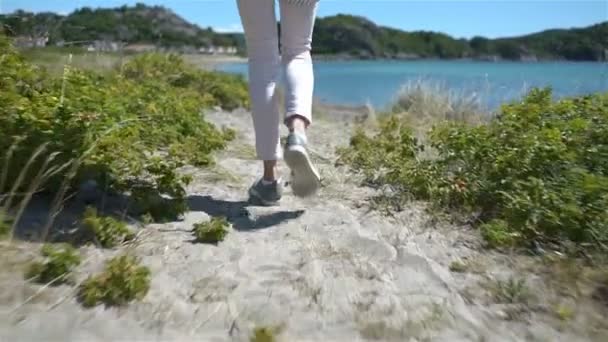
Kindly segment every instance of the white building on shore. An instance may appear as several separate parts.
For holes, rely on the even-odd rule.
[[[23,36],[19,36],[14,39],[14,45],[19,48],[37,48],[46,47],[49,39],[48,36],[40,37]]]
[[[199,52],[203,54],[209,54],[213,55],[217,54],[222,55],[233,55],[237,53],[237,48],[234,46],[210,46],[208,47],[203,47],[199,49]]]

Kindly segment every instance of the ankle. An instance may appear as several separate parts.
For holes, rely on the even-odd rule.
[[[291,117],[287,123],[287,126],[290,132],[295,132],[304,134],[306,131],[307,127],[307,123],[302,117],[298,115],[295,115]]]
[[[264,172],[263,177],[262,175],[262,180],[267,183],[277,181],[278,178],[276,172],[272,171],[274,172],[270,173]]]
[[[278,176],[277,167],[277,162],[278,161],[274,160],[263,161],[263,175],[262,179],[265,181],[269,182],[273,182],[277,180],[277,174]]]
[[[280,183],[282,180],[276,168],[275,168],[270,172],[265,170],[262,177],[261,176],[261,180],[264,185],[268,185],[276,183]]]

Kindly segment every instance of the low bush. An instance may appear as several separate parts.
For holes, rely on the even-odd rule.
[[[102,247],[109,248],[113,247],[125,241],[131,240],[135,235],[130,231],[125,223],[108,216],[98,216],[97,212],[93,207],[88,207],[85,212],[83,220],[84,227],[92,233],[95,239]]]
[[[81,263],[79,253],[74,248],[67,244],[59,244],[57,245],[43,245],[41,253],[45,260],[41,262],[36,261],[31,263],[26,273],[26,278],[31,279],[38,283],[45,284],[52,282],[56,285],[70,281],[70,275],[72,270]]]
[[[479,222],[484,236],[491,246],[512,245],[530,245],[534,242],[561,244],[567,240],[582,246],[596,246],[606,251],[608,241],[608,94],[596,94],[553,101],[550,89],[535,89],[520,101],[504,105],[498,115],[486,124],[474,126],[457,122],[437,123],[423,143],[413,137],[411,127],[396,114],[383,119],[376,134],[369,134],[359,129],[351,139],[350,146],[339,151],[340,159],[365,175],[371,184],[387,184],[404,200],[411,198],[430,201],[437,208],[442,208],[454,213],[463,213]]]
[[[229,222],[223,217],[213,217],[210,221],[194,224],[193,231],[197,242],[204,243],[217,243],[223,241],[228,232]]]
[[[198,69],[194,66],[188,64],[178,55],[143,54],[122,66],[121,74],[131,80],[144,82],[148,80],[153,79],[173,87],[192,90],[205,96],[210,105],[219,106],[227,110],[232,110],[241,107],[249,108],[249,95],[242,76]]]
[[[234,135],[233,131],[220,130],[204,120],[201,110],[216,105],[231,109],[240,106],[248,106],[246,84],[241,78],[197,69],[184,63],[178,56],[171,55],[149,54],[135,57],[113,72],[101,74],[65,67],[62,77],[56,78],[48,75],[43,69],[28,63],[11,45],[9,40],[0,33],[0,148],[4,152],[14,145],[15,150],[10,159],[0,155],[0,164],[10,165],[5,183],[11,186],[27,164],[27,179],[43,165],[54,172],[41,186],[45,191],[58,193],[61,188],[70,188],[83,182],[93,180],[111,191],[128,194],[156,219],[172,218],[185,210],[185,187],[191,178],[178,172],[184,165],[205,166],[212,163],[211,152],[222,148]],[[52,162],[47,164],[40,158],[28,164],[33,152],[42,145],[46,147],[44,155],[56,155]],[[169,198],[175,204],[158,206],[158,198]]]
[[[150,272],[148,268],[144,266],[140,266],[138,259],[132,256],[126,255],[120,255],[107,261],[104,271],[96,276],[88,278],[80,287],[78,296],[82,304],[86,307],[92,307],[102,303],[108,306],[119,306],[124,305],[133,300],[139,300],[145,297],[150,287]]]

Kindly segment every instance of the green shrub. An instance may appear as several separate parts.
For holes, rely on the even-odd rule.
[[[515,244],[520,236],[517,232],[513,232],[510,228],[507,222],[503,220],[496,219],[486,223],[480,224],[480,230],[482,235],[487,243],[489,247],[507,247],[515,245]]]
[[[51,77],[40,68],[28,63],[12,48],[8,39],[0,34],[0,150],[5,151],[19,141],[10,165],[7,181],[9,185],[18,177],[32,154],[40,145],[47,144],[46,154],[58,153],[56,158],[47,166],[50,170],[73,162],[73,167],[63,167],[42,185],[48,192],[58,192],[66,178],[72,186],[91,179],[105,185],[109,191],[129,194],[157,219],[172,219],[186,209],[185,189],[191,178],[178,172],[184,165],[205,166],[212,163],[211,153],[224,147],[227,141],[234,136],[234,132],[219,130],[202,118],[201,109],[216,105],[227,107],[247,106],[246,83],[240,78],[198,70],[186,64],[177,56],[151,54],[135,57],[113,72],[101,74],[79,70],[66,66],[62,78]],[[172,201],[174,205],[150,206],[151,199],[163,197]],[[44,162],[42,157],[31,166],[29,173],[35,172]],[[10,162],[0,157],[0,164]],[[162,208],[162,213],[153,212]]]
[[[133,239],[134,235],[128,228],[126,224],[111,217],[99,217],[95,208],[88,207],[85,212],[83,220],[83,224],[85,228],[92,232],[95,238],[100,244],[102,247],[109,248],[113,247],[125,241]]]
[[[413,135],[410,127],[406,124],[400,121],[397,116],[392,116],[380,121],[379,127],[379,131],[375,136],[371,137],[366,134],[364,130],[358,129],[351,138],[350,143],[350,148],[344,149],[340,149],[341,160],[351,165],[354,169],[362,171],[365,175],[368,181],[374,184],[395,183],[393,181],[397,175],[400,165],[416,163],[416,154],[424,148]]]
[[[204,243],[215,243],[223,241],[228,232],[229,222],[223,217],[214,217],[209,221],[201,223],[194,224],[193,231],[196,238],[197,242]]]
[[[396,115],[383,119],[378,133],[372,136],[359,131],[352,137],[350,146],[339,151],[342,160],[363,173],[369,181],[391,185],[405,200],[408,196],[429,201],[437,207],[474,216],[482,223],[482,231],[490,245],[529,244],[533,241],[552,243],[571,241],[580,245],[606,246],[608,242],[608,133],[608,94],[598,94],[552,101],[551,90],[535,89],[519,102],[504,105],[497,117],[485,125],[473,126],[460,123],[440,123],[433,128],[428,136],[428,143],[423,144],[413,138],[410,128]],[[433,158],[425,158],[421,151],[432,151]]]
[[[92,307],[102,303],[108,306],[117,306],[124,305],[131,301],[143,299],[149,290],[150,284],[150,272],[147,267],[139,265],[139,261],[134,256],[123,255],[111,259],[107,262],[103,272],[93,277],[89,277],[79,288],[79,298],[82,304],[86,307]]]
[[[195,66],[187,64],[179,55],[144,54],[122,66],[121,72],[125,77],[137,81],[143,81],[154,79],[178,88],[189,89],[205,95],[210,104],[222,107],[227,110],[232,110],[236,108],[249,106],[249,97],[244,79],[240,76],[197,69]]]
[[[380,120],[378,132],[372,136],[368,135],[361,129],[357,130],[351,138],[349,147],[337,150],[341,161],[348,164],[354,169],[361,172],[365,177],[367,183],[376,186],[387,184],[393,189],[391,200],[386,202],[397,204],[409,199],[413,196],[420,199],[430,199],[430,193],[439,186],[436,176],[439,172],[434,164],[418,157],[427,148],[414,135],[409,125],[401,120],[399,116],[393,115]]]
[[[39,283],[44,284],[50,283],[57,284],[65,283],[70,281],[70,274],[73,269],[80,264],[80,257],[77,251],[69,245],[65,244],[60,244],[56,245],[45,245],[42,247],[41,254],[46,259],[42,262],[32,262],[29,267],[26,273],[26,278],[31,279]]]

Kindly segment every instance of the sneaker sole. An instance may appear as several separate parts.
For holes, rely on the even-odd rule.
[[[286,163],[292,171],[292,176],[291,185],[294,195],[300,197],[305,197],[310,196],[316,193],[320,186],[320,175],[312,163],[305,148],[297,145],[286,148],[284,155],[284,159]]]

